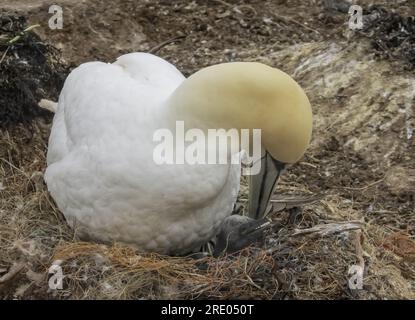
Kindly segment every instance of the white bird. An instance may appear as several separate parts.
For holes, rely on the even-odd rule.
[[[175,130],[176,120],[184,121],[186,128],[198,128],[204,132],[212,128],[261,129],[264,154],[261,160],[261,172],[250,179],[249,216],[258,219],[263,217],[280,172],[284,165],[296,162],[304,153],[309,143],[312,129],[312,113],[306,94],[291,77],[279,70],[259,63],[239,62],[220,64],[205,68],[186,79],[173,65],[158,57],[145,53],[132,53],[121,56],[113,63],[92,62],[83,64],[70,73],[60,95],[49,141],[45,178],[49,191],[69,223],[81,237],[101,242],[123,242],[143,250],[169,254],[185,254],[198,249],[218,233],[224,220],[231,215],[238,194],[241,168],[240,164],[156,164],[153,158],[155,143],[153,137],[155,131],[162,128]]]

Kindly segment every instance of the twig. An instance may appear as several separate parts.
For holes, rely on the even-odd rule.
[[[384,177],[380,179],[363,187],[339,187],[342,189],[352,190],[356,191],[360,191],[365,190],[380,183],[384,180]]]
[[[273,16],[282,21],[288,23],[286,22],[291,22],[300,26],[308,30],[316,33],[319,35],[321,35],[321,33],[317,30],[305,25],[298,21],[288,17],[284,17],[279,15],[275,13],[271,13]]]
[[[364,271],[365,266],[365,262],[363,256],[363,251],[361,241],[362,243],[362,232],[361,230],[357,230],[355,236],[355,245],[356,255],[358,260],[358,264]]]
[[[21,262],[17,263],[13,263],[8,272],[0,278],[0,284],[4,284],[7,282],[8,282],[14,278],[25,266],[25,264]]]
[[[7,44],[8,45],[5,51],[0,60],[0,65],[1,65],[3,61],[9,50],[10,46],[11,45],[16,42],[26,33],[31,31],[35,28],[41,26],[38,24],[30,26],[29,27],[25,29],[16,36],[8,41]]]
[[[31,31],[35,28],[41,26],[38,24],[30,26],[29,27],[25,29],[16,36],[7,42],[10,45],[16,42],[26,33]]]
[[[318,225],[311,228],[303,229],[296,229],[291,235],[292,237],[313,234],[313,236],[318,236],[323,237],[343,232],[348,231],[361,229],[364,223],[358,220],[351,221],[336,223],[331,223]]]
[[[232,10],[239,14],[243,14],[241,10],[239,9],[244,8],[245,8],[249,9],[252,13],[253,11],[254,16],[258,15],[257,14],[257,12],[252,6],[248,5],[239,5],[235,6]]]
[[[228,7],[233,8],[233,5],[230,4],[222,0],[211,0],[218,3],[219,3]]]
[[[165,46],[176,41],[187,37],[185,35],[181,35],[167,40],[163,42],[149,50],[149,53],[153,54],[155,53]]]
[[[252,6],[248,5],[243,5],[245,4],[239,5],[235,5],[235,6],[222,0],[211,0],[213,1],[226,6],[234,11],[239,14],[243,14],[240,8],[247,8],[256,15],[257,15],[257,12]]]
[[[23,174],[26,178],[30,179],[29,175],[21,169],[17,167],[7,160],[3,158],[0,158],[1,161],[3,161],[11,167]]]
[[[274,213],[276,211],[281,211],[285,209],[290,209],[294,207],[300,207],[305,205],[314,203],[321,200],[323,197],[323,195],[316,194],[313,194],[309,195],[278,195],[274,196],[274,198],[270,200],[270,202],[273,206]]]
[[[299,164],[301,165],[308,166],[312,168],[316,169],[319,167],[315,165],[308,162],[300,162]]]
[[[4,54],[3,54],[1,59],[0,60],[0,65],[1,65],[4,59],[8,52],[10,47],[8,46],[5,51]]]

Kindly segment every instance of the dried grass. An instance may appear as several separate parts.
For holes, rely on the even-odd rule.
[[[79,241],[68,227],[39,179],[39,174],[45,167],[45,134],[48,128],[34,122],[30,130],[33,134],[29,141],[24,139],[26,128],[21,127],[0,134],[0,168],[2,188],[0,195],[0,278],[9,271],[13,264],[20,263],[25,265],[12,280],[0,284],[0,296],[4,298],[111,299],[177,299],[217,298],[221,299],[238,298],[267,299],[389,299],[393,298],[414,299],[415,271],[413,261],[415,242],[407,235],[387,227],[369,223],[364,224],[362,231],[347,231],[320,237],[309,235],[292,236],[294,230],[313,227],[317,225],[362,219],[361,214],[352,208],[349,202],[335,194],[327,195],[324,200],[305,207],[294,221],[290,220],[291,210],[273,214],[272,219],[285,227],[268,233],[264,247],[251,247],[232,255],[216,258],[173,257],[141,252],[121,244],[105,245]],[[54,261],[59,261],[65,275],[63,290],[51,290],[48,286],[48,270]],[[349,290],[349,267],[363,262],[365,266],[363,290]],[[304,192],[294,181],[288,184],[283,181],[281,191]],[[358,251],[357,242],[362,249]]]

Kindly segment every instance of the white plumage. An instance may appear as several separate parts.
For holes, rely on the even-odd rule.
[[[123,55],[113,64],[94,62],[81,65],[68,76],[60,96],[50,137],[45,178],[50,192],[69,223],[81,237],[107,242],[120,241],[145,250],[169,254],[183,254],[198,249],[220,231],[219,237],[225,241],[218,247],[226,250],[228,239],[233,239],[230,245],[234,251],[254,241],[260,230],[269,201],[281,171],[287,163],[293,163],[300,159],[310,142],[312,127],[312,114],[309,101],[304,91],[290,76],[279,70],[259,63],[249,62],[224,63],[204,68],[186,79],[175,67],[158,57],[143,52]],[[225,144],[205,140],[202,158],[211,160],[210,154],[226,151],[227,164],[178,164],[159,164],[153,156],[160,143],[154,136],[161,129],[169,129],[176,144],[172,149],[175,153],[184,152],[177,144],[182,137],[179,133],[174,134],[178,122],[183,123],[185,130],[194,128],[209,138],[210,129],[222,129],[218,135]],[[233,164],[234,157],[239,157],[246,147],[228,144],[242,129],[261,130],[261,149],[256,162],[261,164],[259,172],[249,180],[249,217],[259,220],[237,229],[227,230],[227,223],[221,224],[231,213],[239,190],[240,162]],[[185,142],[187,147],[193,147],[193,131],[190,140]],[[244,224],[242,219],[230,219]],[[232,232],[240,236],[228,237]]]
[[[153,132],[161,128],[170,128],[172,121],[187,119],[176,119],[167,102],[171,93],[186,79],[175,67],[161,58],[146,53],[133,53],[122,56],[113,64],[94,62],[84,64],[72,71],[66,81],[60,96],[50,138],[47,159],[48,165],[45,176],[48,188],[69,223],[81,236],[101,241],[118,241],[130,244],[142,249],[165,253],[181,254],[197,249],[215,235],[223,219],[231,214],[239,190],[240,165],[157,165],[153,160]]]

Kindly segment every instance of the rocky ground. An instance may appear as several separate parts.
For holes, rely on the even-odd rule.
[[[415,299],[415,139],[414,135],[415,77],[415,1],[356,1],[363,7],[364,25],[362,30],[353,31],[348,28],[348,3],[343,1],[292,0],[258,1],[228,0],[169,1],[97,0],[62,0],[57,2],[64,10],[63,30],[49,30],[48,25],[50,0],[18,0],[13,2],[0,1],[0,213],[0,298],[102,298],[177,298],[370,299]],[[293,76],[305,89],[313,107],[315,128],[311,147],[304,158],[284,175],[277,191],[281,196],[270,217],[280,226],[267,235],[266,243],[227,257],[196,259],[184,257],[167,257],[140,253],[121,245],[106,246],[82,242],[74,236],[48,194],[43,181],[47,142],[52,116],[36,106],[41,97],[56,100],[67,73],[80,63],[93,60],[112,61],[120,55],[132,51],[153,52],[174,64],[187,76],[205,66],[226,61],[259,61],[281,69]],[[58,259],[66,277],[61,291],[48,289],[48,269]],[[362,290],[350,289],[348,271],[354,264],[364,269]],[[318,195],[318,200],[301,208],[291,208],[288,195]],[[246,205],[246,185],[243,180],[240,203]],[[19,33],[37,24],[36,28]]]

